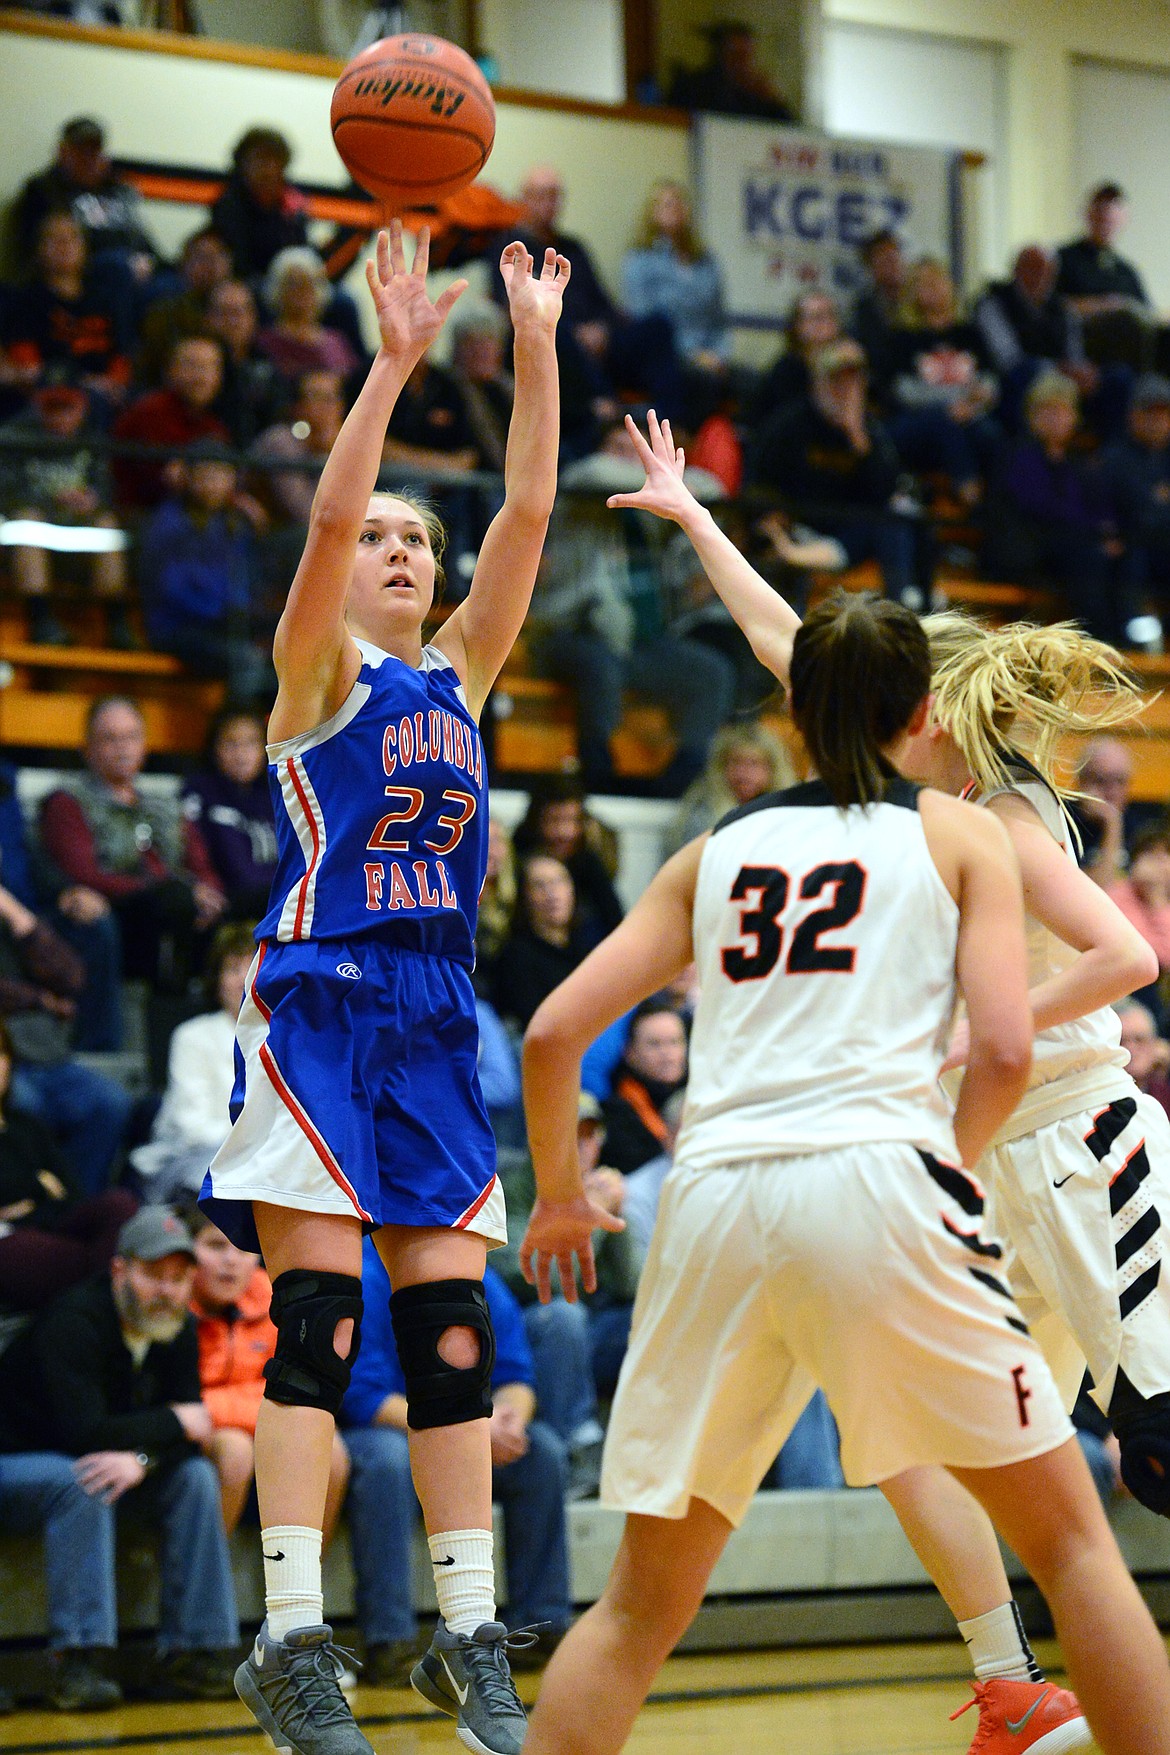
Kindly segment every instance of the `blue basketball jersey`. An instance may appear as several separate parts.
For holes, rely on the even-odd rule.
[[[418,670],[364,641],[357,642],[364,662],[354,687],[338,712],[322,725],[268,748],[277,831],[278,859],[269,908],[256,937],[286,943],[310,940],[347,940],[372,934],[472,967],[477,904],[486,869],[487,791],[482,743],[454,667],[435,647],[426,646]]]

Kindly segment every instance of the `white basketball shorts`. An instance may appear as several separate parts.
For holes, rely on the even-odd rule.
[[[1073,1435],[1051,1375],[999,1275],[1001,1248],[981,1235],[983,1192],[974,1178],[907,1145],[883,1143],[702,1170],[677,1166],[666,1181],[607,1437],[601,1494],[603,1502],[635,1513],[682,1518],[695,1494],[736,1524],[817,1384],[824,1388],[840,1429],[844,1473],[854,1486],[878,1482],[918,1464],[982,1468],[1017,1462],[1053,1450]]]
[[[1150,1396],[1170,1390],[1170,1278],[1164,1260],[1164,1214],[1170,1217],[1170,1124],[1160,1104],[1129,1086],[1128,1092],[989,1151],[979,1165],[979,1175],[988,1190],[987,1229],[1005,1244],[1003,1271],[1057,1381],[1067,1408],[1075,1401],[1086,1363],[1094,1382],[1094,1399],[1107,1412],[1119,1366],[1139,1393]]]

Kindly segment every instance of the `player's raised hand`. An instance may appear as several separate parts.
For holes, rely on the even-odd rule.
[[[429,228],[423,227],[417,239],[412,267],[406,267],[401,220],[393,219],[388,231],[379,231],[374,259],[367,262],[366,272],[377,315],[383,351],[414,366],[440,333],[447,316],[469,283],[464,279],[456,280],[433,303],[427,292],[426,279],[429,257]]]
[[[596,1291],[596,1270],[592,1245],[592,1232],[598,1229],[615,1232],[625,1229],[625,1222],[583,1194],[568,1202],[554,1202],[538,1198],[530,1216],[520,1250],[521,1269],[528,1283],[536,1287],[541,1303],[549,1303],[552,1297],[551,1266],[556,1260],[563,1295],[568,1302],[576,1302],[578,1295],[574,1263],[579,1264],[582,1286],[587,1294]]]
[[[544,260],[539,276],[534,273],[534,260],[523,243],[517,241],[507,245],[501,255],[500,270],[505,286],[513,325],[518,329],[529,322],[553,330],[561,314],[563,293],[572,272],[568,259],[550,247],[545,251]]]
[[[647,415],[648,443],[631,416],[626,414],[625,424],[646,474],[646,482],[637,492],[611,495],[606,502],[610,509],[631,507],[647,511],[669,520],[679,522],[699,504],[684,483],[685,456],[682,448],[675,446],[669,420],[659,421],[653,409]]]

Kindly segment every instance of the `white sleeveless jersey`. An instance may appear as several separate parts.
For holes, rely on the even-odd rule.
[[[1028,1089],[1010,1118],[993,1141],[993,1147],[1017,1139],[1067,1115],[1089,1108],[1095,1102],[1137,1093],[1125,1071],[1129,1055],[1120,1045],[1120,1019],[1110,1006],[1036,1035],[1033,1045],[1033,1063]],[[1068,822],[1056,795],[1029,763],[1012,760],[1011,784],[985,795],[973,797],[972,802],[986,805],[999,796],[1016,795],[1026,800],[1073,865],[1077,862]],[[1029,986],[1030,990],[1070,967],[1079,955],[1030,913],[1026,917]],[[945,1083],[953,1092],[961,1075],[948,1073]]]
[[[930,856],[917,806],[917,788],[892,781],[884,803],[841,811],[822,782],[814,781],[754,801],[717,824],[701,857],[694,908],[694,934],[701,992],[691,1039],[688,1095],[674,1161],[697,1169],[875,1141],[904,1141],[954,1163],[957,1154],[948,1104],[938,1081],[954,1008],[958,910]]]

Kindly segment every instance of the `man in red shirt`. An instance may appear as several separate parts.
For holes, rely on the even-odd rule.
[[[184,336],[174,342],[168,354],[163,388],[143,394],[120,415],[111,430],[114,440],[180,449],[205,438],[231,444],[226,426],[211,410],[223,384],[223,355],[219,342],[207,336]],[[176,478],[177,459],[157,461],[116,456],[113,467],[117,505],[133,512],[148,509],[160,504]]]
[[[71,884],[81,884],[107,898],[122,929],[124,974],[183,990],[198,961],[202,938],[221,916],[227,904],[198,829],[183,813],[177,796],[142,791],[137,784],[145,762],[147,746],[145,723],[136,703],[123,697],[103,697],[91,707],[85,746],[86,772],[48,796],[42,806],[40,832],[44,851]]]

